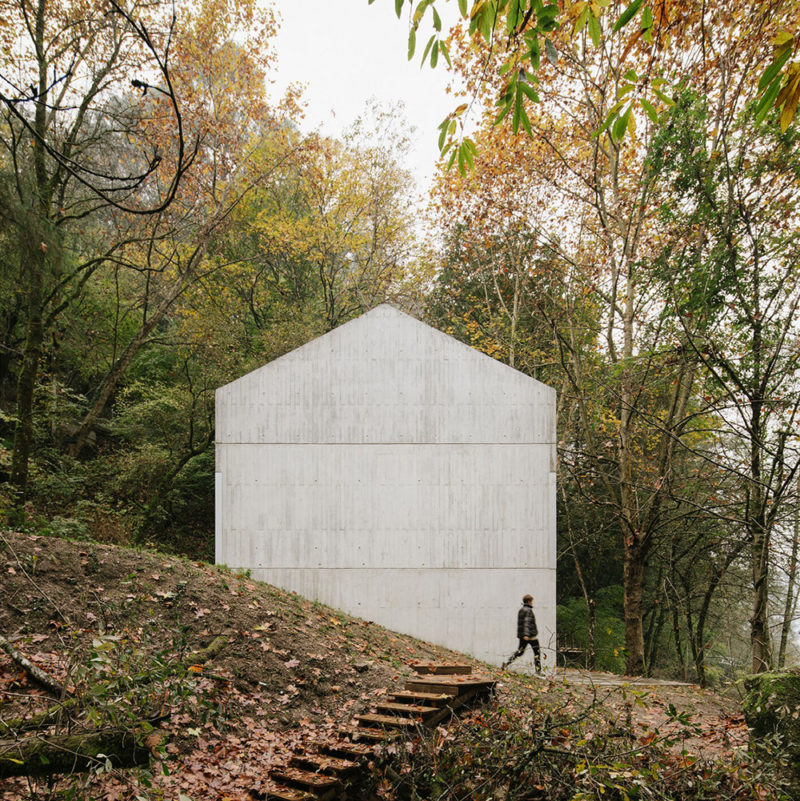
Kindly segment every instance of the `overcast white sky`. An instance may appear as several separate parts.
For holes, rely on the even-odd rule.
[[[370,6],[366,0],[272,0],[282,19],[276,44],[279,66],[275,87],[280,91],[293,80],[306,84],[307,113],[303,127],[308,130],[320,127],[324,133],[337,136],[363,111],[370,96],[389,102],[404,101],[408,122],[415,127],[414,146],[408,166],[416,176],[420,191],[425,188],[433,174],[437,155],[437,126],[456,103],[444,92],[450,76],[442,60],[436,70],[419,67],[419,52],[411,63],[407,59],[408,16],[396,19],[393,0],[377,0]],[[420,35],[423,45],[427,38]],[[421,32],[427,32],[428,22]]]

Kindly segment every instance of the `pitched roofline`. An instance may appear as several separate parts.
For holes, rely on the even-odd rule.
[[[480,356],[492,364],[493,368],[502,367],[534,383],[538,386],[554,393],[555,389],[533,377],[471,346],[404,311],[387,302],[383,302],[364,313],[320,335],[228,383],[217,388],[216,392],[220,392],[258,372],[294,355],[313,344],[330,336],[336,334],[381,310],[388,310],[403,317],[464,349],[472,355]]]

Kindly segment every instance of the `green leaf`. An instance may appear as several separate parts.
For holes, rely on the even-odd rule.
[[[512,120],[512,129],[515,134],[518,133],[523,107],[522,100],[522,96],[520,92],[518,92],[515,99],[514,106],[514,110]]]
[[[508,5],[506,17],[506,30],[508,34],[513,34],[523,18],[522,11],[520,7],[520,0],[511,0]]]
[[[756,124],[761,124],[766,117],[775,101],[781,89],[782,78],[779,74],[773,81],[761,98],[755,109],[755,118]]]
[[[634,83],[638,81],[638,76],[635,70],[629,68],[624,74],[625,81],[626,80]]]
[[[523,103],[520,104],[520,119],[523,127],[528,136],[532,136],[532,130],[529,118]]]
[[[448,65],[448,67],[452,69],[452,64],[449,53],[449,50],[445,41],[441,40],[439,43],[439,48],[441,53]]]
[[[538,43],[538,38],[534,37],[530,43],[529,51],[528,55],[529,55],[533,71],[538,71],[541,62],[539,42]]]
[[[588,19],[590,15],[588,4],[581,12],[577,18],[575,24],[573,31],[573,36],[581,32],[585,26]]]
[[[629,23],[638,12],[642,4],[643,0],[633,0],[633,2],[624,10],[613,27],[612,31],[616,33]]]
[[[424,50],[420,65],[421,69],[425,65],[430,51],[436,39],[435,33],[429,39]]]
[[[653,17],[651,9],[647,5],[642,13],[641,28],[642,31],[646,31],[651,29],[653,25]]]
[[[597,130],[592,133],[592,138],[596,138],[600,136],[609,126],[612,122],[614,118],[614,114],[609,114],[603,124]]]
[[[462,17],[467,17],[467,0],[458,0],[459,9]]]
[[[761,77],[758,84],[758,91],[761,92],[771,83],[775,76],[779,73],[791,54],[791,49],[787,49],[783,53],[773,60],[764,72]]]
[[[432,0],[421,0],[416,10],[413,15],[412,21],[414,25],[418,25],[422,19],[427,8],[430,4]]]
[[[450,154],[450,158],[447,161],[447,168],[448,170],[452,168],[458,154],[458,148],[455,146]]]
[[[491,38],[494,21],[494,16],[490,7],[488,3],[479,17],[478,29],[486,42],[490,42]]]
[[[433,17],[433,21],[434,27],[437,32],[441,32],[442,24],[440,16],[437,11],[435,7],[432,8]]]
[[[595,47],[599,47],[601,41],[602,27],[599,19],[590,14],[588,21],[589,34]]]
[[[631,114],[631,108],[629,107],[622,115],[620,115],[617,119],[612,128],[612,138],[615,142],[619,142],[623,138],[628,126]]]
[[[470,169],[474,169],[474,151],[470,148],[467,140],[463,141],[461,146],[464,152],[464,158],[467,165]]]
[[[545,48],[547,57],[551,64],[556,65],[558,58],[558,52],[554,44],[549,38],[545,38]]]
[[[416,27],[412,26],[409,31],[408,44],[408,60],[412,59],[415,51],[416,43]]]
[[[398,19],[401,17],[402,9],[404,2],[404,0],[395,0],[395,9]]]
[[[657,89],[653,87],[653,93],[663,102],[669,106],[672,107],[676,105],[674,100],[664,93]]]
[[[445,143],[451,118],[449,114],[442,122],[438,127],[440,134],[438,140],[438,145],[440,152],[443,152],[443,148],[445,147]]]
[[[430,62],[432,68],[435,68],[438,62],[439,45],[438,41],[434,43],[431,53],[431,57]]]
[[[512,107],[513,103],[513,98],[510,98],[508,101],[503,103],[501,111],[495,119],[494,122],[495,125],[501,122],[508,114]]]
[[[521,91],[533,102],[537,103],[539,102],[539,98],[538,94],[533,87],[529,83],[525,82],[520,82],[518,86]]]
[[[645,98],[641,98],[640,102],[643,108],[653,123],[657,124],[659,120],[659,116],[657,111],[653,105]]]

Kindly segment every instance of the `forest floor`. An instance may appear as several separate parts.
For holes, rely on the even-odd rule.
[[[0,535],[0,632],[34,662],[66,685],[68,691],[90,695],[93,683],[106,689],[91,703],[115,723],[140,717],[145,706],[169,735],[151,771],[97,771],[79,779],[0,781],[0,799],[48,798],[80,782],[77,798],[254,799],[268,787],[267,771],[303,743],[324,740],[412,672],[413,660],[463,661],[465,656],[391,631],[253,580],[245,574],[192,561],[118,547],[6,532]],[[721,760],[733,759],[747,743],[747,732],[735,693],[719,694],[688,685],[628,680],[576,671],[558,671],[545,679],[479,664],[479,668],[498,680],[495,708],[529,702],[533,696],[558,706],[559,714],[580,717],[590,706],[616,725],[625,726],[631,742],[644,743],[675,730],[675,745],[685,757]],[[0,721],[37,713],[51,701],[10,658],[0,653]],[[222,635],[228,642],[209,664],[197,667],[177,686],[167,668]],[[151,683],[118,681],[123,676],[150,676]]]

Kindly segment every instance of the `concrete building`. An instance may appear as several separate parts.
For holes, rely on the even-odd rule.
[[[499,664],[516,645],[516,614],[522,594],[532,593],[546,664],[555,662],[556,529],[555,524],[555,390],[384,304],[216,391],[216,562],[251,570],[254,577],[394,629]],[[530,655],[514,664],[530,666]]]

